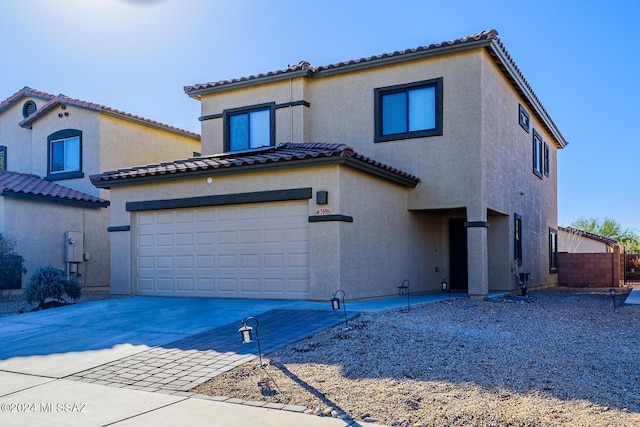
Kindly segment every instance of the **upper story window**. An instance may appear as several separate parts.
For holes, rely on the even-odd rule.
[[[224,147],[225,151],[237,151],[274,145],[275,135],[275,127],[273,123],[273,110],[274,104],[265,104],[263,105],[240,109],[228,110],[224,112],[225,126],[225,136]]]
[[[519,105],[519,122],[521,127],[528,133],[530,132],[530,118],[529,114],[524,107],[520,104]]]
[[[544,145],[544,175],[548,177],[550,176],[550,155],[549,146],[546,142]]]
[[[543,141],[541,136],[534,128],[533,135],[533,142],[532,146],[533,152],[533,170],[534,174],[541,178],[543,173]]]
[[[48,174],[47,179],[51,180],[76,178],[83,177],[82,168],[82,132],[78,130],[70,129],[54,132],[48,138]]]
[[[7,147],[5,146],[0,146],[0,170],[7,170]]]
[[[442,78],[425,81],[375,89],[375,141],[378,142],[419,137],[442,135]]]

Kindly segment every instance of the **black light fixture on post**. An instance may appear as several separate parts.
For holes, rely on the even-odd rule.
[[[255,327],[256,339],[258,346],[259,354],[259,358],[260,362],[256,366],[260,367],[264,367],[262,360],[262,355],[261,351],[260,340],[258,332],[258,320],[254,317],[249,317],[242,321],[242,327],[238,331],[241,335],[242,343],[244,344],[253,342],[252,337],[252,332],[254,329],[254,327],[248,326],[247,323],[251,320],[255,320]]]
[[[407,279],[405,279],[398,288],[398,294],[401,295],[407,295],[407,312],[410,311],[410,281]]]
[[[330,299],[331,304],[332,306],[332,310],[339,310],[341,305],[340,300],[341,299],[337,297],[338,293],[341,293],[342,297],[342,305],[344,313],[345,321],[345,326],[344,330],[346,330],[350,329],[348,326],[348,322],[347,317],[345,299],[345,293],[343,290],[339,289],[333,294],[333,298]]]

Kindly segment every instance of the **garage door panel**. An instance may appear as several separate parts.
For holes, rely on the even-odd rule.
[[[171,256],[157,256],[155,259],[156,268],[159,269],[169,269],[173,268],[173,257]]]
[[[295,202],[200,208],[138,213],[136,217],[136,281],[138,292],[147,295],[158,295],[258,298],[306,298],[309,294],[308,202]]]
[[[163,246],[168,247],[172,247],[174,244],[174,235],[171,233],[165,233],[161,234],[156,234],[156,241],[155,245],[158,247],[162,247]]]

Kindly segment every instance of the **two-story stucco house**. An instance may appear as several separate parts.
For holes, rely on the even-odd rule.
[[[109,191],[98,189],[90,183],[89,176],[104,170],[134,164],[142,164],[190,156],[200,151],[199,135],[101,105],[82,101],[62,95],[55,95],[25,87],[0,103],[0,233],[17,241],[17,251],[26,259],[27,277],[38,267],[50,264],[64,269],[79,279],[85,287],[108,287],[110,270],[109,219],[108,207]]]
[[[201,102],[202,156],[162,164],[108,171],[91,178],[95,186],[111,190],[111,227],[120,231],[112,235],[112,292],[127,294],[309,299],[327,299],[339,288],[351,299],[394,295],[402,281],[409,280],[411,292],[437,291],[444,279],[452,288],[482,299],[490,291],[516,290],[515,273],[530,273],[530,287],[557,283],[555,257],[557,249],[557,152],[568,144],[493,30],[453,41],[318,67],[303,61],[286,69],[246,77],[185,87],[186,94]]]

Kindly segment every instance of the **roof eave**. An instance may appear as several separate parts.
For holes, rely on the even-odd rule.
[[[310,69],[305,70],[299,70],[295,71],[278,73],[254,78],[227,83],[225,83],[215,86],[189,90],[191,87],[199,85],[187,86],[183,89],[187,95],[195,99],[200,99],[202,95],[206,95],[218,92],[253,86],[256,85],[303,77],[311,77],[314,72]]]
[[[66,205],[70,206],[92,208],[96,209],[109,207],[110,202],[105,200],[95,201],[73,199],[61,197],[52,196],[27,193],[6,189],[2,192],[2,196],[12,198],[21,199]]]
[[[525,99],[536,115],[556,141],[556,146],[561,149],[566,147],[569,143],[564,137],[542,105],[535,94],[531,90],[529,85],[523,78],[520,73],[515,67],[500,44],[497,40],[490,40],[487,44],[494,56],[500,63],[517,90]]]
[[[189,179],[226,175],[252,173],[266,171],[271,171],[275,169],[286,169],[326,165],[345,165],[406,187],[415,188],[419,181],[370,164],[364,161],[350,157],[333,156],[275,162],[257,163],[233,167],[207,168],[179,172],[159,173],[149,175],[102,180],[99,179],[100,175],[91,176],[90,179],[93,185],[102,189],[110,189],[114,187]]]

